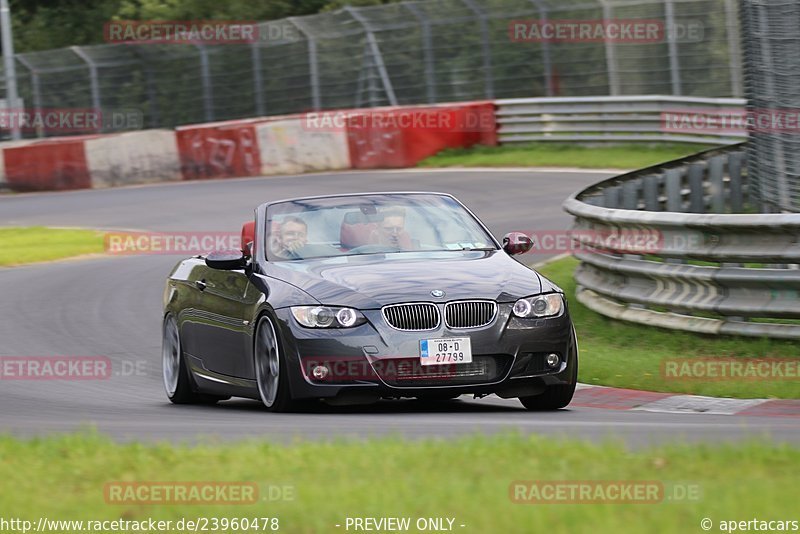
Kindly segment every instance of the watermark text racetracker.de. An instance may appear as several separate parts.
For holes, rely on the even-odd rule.
[[[649,44],[669,41],[682,42],[702,42],[704,35],[704,24],[699,20],[676,21],[668,24],[658,19],[642,19],[638,18],[624,19],[608,18],[610,19],[539,19],[513,20],[508,23],[508,38],[513,42],[546,43],[612,43]]]
[[[82,381],[91,380],[107,380],[113,377],[126,376],[145,376],[147,372],[147,361],[143,360],[136,361],[124,360],[113,364],[110,358],[103,356],[0,356],[0,380],[11,381],[31,381],[54,380]]]
[[[509,499],[516,504],[650,504],[696,502],[702,499],[701,485],[695,483],[679,482],[668,482],[657,480],[516,480],[509,485]]]
[[[160,254],[169,255],[190,255],[205,254],[219,250],[240,250],[242,245],[240,234],[228,232],[107,232],[104,237],[105,252],[112,255],[156,255]]]
[[[672,358],[661,361],[661,373],[663,378],[667,380],[734,381],[767,381],[800,380],[800,360],[785,358]]]

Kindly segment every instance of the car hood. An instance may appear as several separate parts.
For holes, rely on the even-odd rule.
[[[451,251],[445,252],[412,252],[335,257],[317,260],[290,261],[270,263],[266,274],[286,281],[300,288],[322,304],[350,306],[362,309],[375,309],[388,304],[423,301],[443,302],[462,299],[488,299],[500,302],[512,302],[521,297],[537,294],[542,291],[542,282],[536,272],[524,266],[501,251]],[[446,294],[440,298],[432,297],[431,290],[442,290]]]

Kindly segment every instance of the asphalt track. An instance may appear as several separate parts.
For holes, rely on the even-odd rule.
[[[529,413],[517,401],[492,398],[422,404],[416,401],[382,402],[369,407],[322,408],[303,414],[269,414],[254,401],[231,400],[212,407],[174,406],[165,399],[160,372],[161,294],[165,277],[178,256],[93,257],[0,270],[0,356],[108,356],[115,374],[108,380],[76,381],[28,381],[0,380],[0,433],[30,436],[94,427],[120,440],[162,440],[190,442],[251,437],[286,442],[297,438],[365,437],[392,434],[411,438],[448,437],[466,433],[516,430],[553,436],[573,436],[593,440],[620,439],[633,446],[679,440],[718,442],[766,436],[775,441],[800,442],[800,422],[795,418],[656,413],[575,407],[552,413]],[[169,184],[102,190],[0,196],[0,225],[45,225],[169,231],[237,231],[259,202],[301,195],[359,191],[430,190],[453,193],[477,213],[496,235],[513,230],[557,230],[567,228],[571,219],[560,210],[561,201],[573,191],[609,175],[598,172],[529,171],[452,171],[351,172]],[[531,256],[531,262],[546,258]]]

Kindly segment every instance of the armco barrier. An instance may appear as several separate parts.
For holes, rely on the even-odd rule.
[[[326,130],[312,128],[307,120],[300,118],[262,122],[255,127],[261,164],[260,174],[266,175],[275,174],[288,174],[314,171],[347,169],[351,167],[347,135],[343,128]]]
[[[683,127],[677,127],[669,121],[670,115],[686,117],[710,115],[729,118],[745,112],[745,100],[733,98],[709,98],[654,95],[630,96],[557,97],[507,99],[495,101],[500,142],[504,144],[559,141],[566,142],[675,142],[721,144],[739,143],[748,137],[743,124],[738,127],[716,128],[698,128],[690,121]]]
[[[750,200],[743,144],[702,153],[600,182],[568,198],[563,207],[576,218],[573,236],[581,263],[575,273],[577,300],[598,313],[621,320],[709,334],[725,334],[800,339],[800,269],[800,214],[759,214]],[[640,249],[630,237],[656,237]]]

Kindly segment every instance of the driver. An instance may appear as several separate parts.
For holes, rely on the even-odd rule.
[[[289,216],[284,219],[279,229],[278,236],[277,250],[275,252],[279,257],[294,259],[302,257],[301,253],[302,249],[306,246],[308,239],[307,223],[301,218],[294,216]]]

